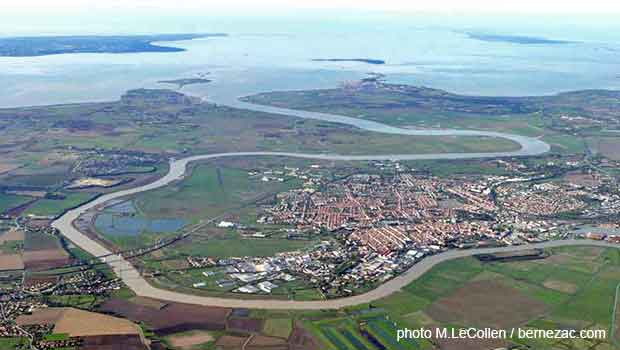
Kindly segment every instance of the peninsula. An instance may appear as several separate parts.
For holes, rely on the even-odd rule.
[[[181,48],[157,45],[153,44],[155,42],[178,41],[209,37],[221,37],[227,35],[222,33],[214,33],[210,34],[169,34],[147,35],[113,36],[53,36],[19,37],[0,38],[0,56],[9,57],[26,57],[78,53],[129,53],[152,52],[180,52],[186,50]]]

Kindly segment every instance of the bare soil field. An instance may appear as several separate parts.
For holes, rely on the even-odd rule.
[[[63,312],[63,308],[45,308],[34,311],[33,313],[28,315],[26,314],[20,316],[16,319],[16,323],[21,326],[30,325],[55,324],[61,317]]]
[[[69,264],[71,260],[67,252],[59,248],[51,249],[28,251],[24,251],[23,256],[24,264],[27,269],[37,270],[58,268]]]
[[[487,280],[470,282],[458,289],[450,295],[434,302],[427,310],[427,314],[436,320],[446,323],[466,324],[481,327],[507,328],[521,324],[543,313],[546,309],[545,304],[526,296],[516,289],[504,285],[498,282]]]
[[[66,308],[56,323],[54,329],[54,333],[66,333],[73,337],[95,336],[106,335],[140,335],[141,331],[139,327],[128,320],[92,312],[69,308]]]
[[[21,254],[4,254],[0,253],[0,271],[20,270],[24,269],[24,263]]]
[[[80,350],[114,350],[118,349],[127,350],[143,350],[147,349],[143,342],[143,338],[141,336],[129,335],[105,335],[103,336],[93,336],[83,337],[83,341],[80,346]]]
[[[23,231],[14,229],[11,229],[5,233],[0,233],[0,245],[1,245],[6,242],[15,241],[23,241],[25,237],[25,235]]]
[[[70,263],[71,259],[69,255],[62,246],[58,238],[57,237],[41,233],[29,231],[25,234],[23,258],[25,267],[32,270],[40,270],[58,268],[66,265]]]
[[[143,322],[150,326],[157,333],[163,335],[177,333],[184,331],[195,330],[222,330],[226,329],[226,321],[232,309],[216,307],[209,307],[178,303],[170,303],[160,309],[146,306],[122,299],[112,299],[102,305],[101,310],[107,312],[131,319],[135,322]]]
[[[171,344],[176,348],[189,349],[195,346],[214,340],[214,338],[209,332],[203,331],[196,331],[188,334],[173,335],[168,338]]]
[[[20,325],[33,325],[54,324],[54,333],[65,333],[72,337],[79,337],[109,335],[136,335],[141,336],[141,331],[138,326],[127,320],[102,314],[71,308],[45,308],[34,311],[32,314],[19,316],[16,322]]]

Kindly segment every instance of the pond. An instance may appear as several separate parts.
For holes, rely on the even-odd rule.
[[[97,231],[105,235],[116,236],[136,236],[142,233],[156,233],[175,232],[179,230],[188,223],[184,219],[174,218],[153,219],[145,217],[138,213],[132,201],[126,201],[107,208],[95,219],[95,227]]]

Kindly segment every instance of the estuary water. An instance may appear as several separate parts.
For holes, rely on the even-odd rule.
[[[299,18],[259,20],[224,20],[198,16],[176,20],[170,19],[151,25],[139,24],[117,28],[97,27],[95,34],[119,34],[177,32],[225,32],[229,37],[207,38],[166,44],[188,49],[178,53],[88,54],[72,54],[25,58],[0,57],[0,107],[55,104],[73,102],[116,100],[125,90],[144,87],[175,87],[157,82],[163,80],[194,77],[198,74],[207,74],[214,82],[207,84],[186,86],[183,91],[216,101],[264,91],[335,87],[344,81],[361,78],[371,71],[386,74],[388,81],[428,86],[471,95],[533,95],[592,88],[620,89],[620,37],[613,35],[614,24],[596,26],[596,21],[573,24],[569,18],[561,22],[545,19],[499,19],[410,16],[332,16],[327,19]],[[386,60],[386,65],[375,65],[358,62],[316,62],[312,59],[363,58]],[[567,41],[567,43],[531,44],[510,40],[510,36],[525,36]],[[471,38],[468,33],[503,35],[505,40],[487,41]],[[85,34],[73,28],[57,26],[54,34]],[[14,32],[0,24],[0,36],[27,34]]]

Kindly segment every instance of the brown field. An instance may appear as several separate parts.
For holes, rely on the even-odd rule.
[[[233,319],[229,319],[227,323],[227,329],[243,332],[252,333],[256,333],[260,332],[263,328],[263,323],[264,323],[262,319],[246,318],[235,318]]]
[[[209,333],[205,331],[196,331],[188,334],[173,335],[168,338],[170,342],[175,348],[188,349],[201,344],[214,340],[214,337]]]
[[[48,235],[41,233],[29,231],[25,234],[23,258],[26,269],[37,270],[51,269],[61,267],[69,264],[71,260],[69,255],[62,246],[58,238],[54,236]]]
[[[436,301],[428,308],[427,313],[430,317],[443,323],[449,323],[464,324],[483,327],[507,328],[522,324],[544,312],[546,308],[545,304],[526,296],[516,289],[504,285],[498,282],[487,280],[470,282],[458,289],[450,295]]]
[[[5,233],[0,233],[0,245],[1,245],[6,242],[13,241],[23,241],[25,237],[25,235],[23,231],[14,229],[13,228],[11,229]]]
[[[70,263],[70,258],[67,252],[59,248],[54,249],[36,250],[28,250],[24,251],[23,256],[24,264],[27,269],[41,270],[42,269],[51,269],[64,266]]]
[[[127,320],[102,314],[71,308],[48,308],[37,310],[30,315],[23,315],[17,318],[18,325],[54,324],[54,333],[62,333],[67,334],[72,337],[80,337],[110,335],[141,335],[141,331],[138,326]]]
[[[233,336],[227,335],[225,335],[221,337],[216,341],[216,348],[229,349],[233,349],[235,350],[242,349],[243,345],[245,342],[247,338],[245,337]]]
[[[144,322],[160,335],[172,334],[192,330],[226,330],[226,321],[231,310],[227,308],[199,306],[179,303],[169,303],[164,308],[159,309],[138,304],[127,300],[119,299],[112,299],[103,304],[101,308],[102,311],[112,313],[132,320],[135,322]]]
[[[105,335],[103,336],[92,336],[84,337],[79,349],[82,350],[114,350],[118,349],[127,350],[145,350],[148,348],[144,345],[142,336],[130,335]]]
[[[24,263],[21,254],[4,254],[0,253],[0,271],[20,270],[24,270]]]
[[[577,291],[578,287],[574,284],[566,282],[554,280],[548,280],[543,283],[544,287],[555,290],[565,293],[569,294],[573,294]]]
[[[29,315],[24,314],[20,316],[16,319],[16,323],[21,326],[28,325],[54,324],[59,320],[63,312],[63,308],[43,308],[36,311]]]
[[[141,334],[140,328],[131,322],[127,320],[106,315],[75,309],[67,309],[56,324],[54,330],[55,333],[65,333],[75,337],[80,336],[118,335],[128,335],[132,334],[136,335]]]

